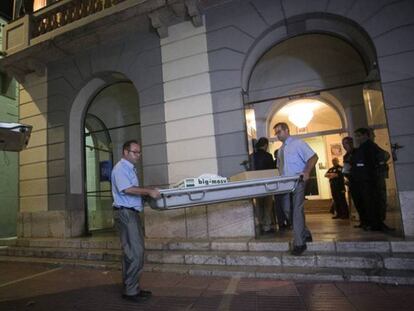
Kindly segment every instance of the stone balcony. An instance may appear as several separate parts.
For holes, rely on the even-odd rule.
[[[3,28],[3,58],[0,63],[2,67],[13,75],[19,80],[24,80],[25,75],[34,72],[41,76],[45,73],[46,63],[63,57],[72,55],[98,42],[114,40],[130,29],[146,31],[152,28],[161,38],[168,37],[168,26],[186,20],[191,20],[195,26],[199,26],[203,23],[196,0],[62,0],[37,11],[12,21]]]

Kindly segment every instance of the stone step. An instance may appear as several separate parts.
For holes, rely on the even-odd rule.
[[[97,249],[65,248],[31,247],[7,246],[0,248],[0,256],[24,257],[41,258],[68,259],[90,260],[95,261],[116,262],[120,261],[122,257],[121,250],[101,249]]]
[[[330,253],[322,252],[318,253],[306,251],[302,256],[293,256],[286,252],[276,252],[272,253],[266,252],[217,252],[209,251],[205,252],[181,251],[147,251],[146,256],[146,261],[150,263],[170,264],[174,264],[238,266],[250,266],[285,267],[334,268],[372,269],[409,270],[414,270],[414,254],[390,254],[386,253],[382,254],[376,253]]]
[[[289,250],[289,241],[278,241],[273,239],[265,240],[258,240],[250,238],[236,238],[232,239],[214,239],[210,240],[186,239],[145,239],[146,250],[183,250],[206,251],[257,251],[284,252]],[[316,241],[312,243],[308,243],[308,251],[321,252],[333,252],[342,253],[349,252],[353,253],[360,252],[364,253],[368,252],[373,253],[414,253],[414,241]],[[32,239],[23,238],[15,239],[0,239],[0,246],[42,247],[57,248],[72,248],[99,249],[120,250],[120,245],[118,237],[108,237],[106,238],[82,238],[60,239],[50,239],[46,238]]]
[[[146,263],[144,267],[144,271],[151,272],[170,272],[193,275],[204,276],[229,277],[264,278],[268,279],[291,280],[314,281],[341,281],[364,282],[370,282],[399,285],[414,285],[414,271],[373,269],[325,268],[281,267],[245,266],[202,265],[168,264],[154,264]],[[121,263],[59,258],[43,258],[0,256],[0,261],[26,262],[49,265],[91,268],[105,270],[121,270]]]
[[[341,253],[317,252],[307,251],[301,256],[293,256],[286,252],[268,252],[252,251],[248,252],[234,251],[203,251],[181,250],[146,250],[146,262],[156,264],[210,265],[235,266],[293,267],[326,268],[380,269],[397,270],[414,270],[414,254],[410,253],[397,253],[393,254],[387,253],[351,253],[347,252]],[[27,247],[11,246],[0,247],[0,255],[3,256],[84,260],[89,261],[114,262],[120,262],[122,257],[121,250],[105,249],[65,248]]]

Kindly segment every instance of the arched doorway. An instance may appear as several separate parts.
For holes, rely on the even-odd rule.
[[[377,142],[382,148],[391,153],[379,79],[375,66],[367,63],[359,50],[342,38],[326,34],[313,33],[300,35],[281,42],[272,47],[258,59],[250,74],[245,103],[249,152],[253,152],[252,148],[255,139],[264,136],[274,141],[270,151],[277,148],[277,143],[272,130],[273,125],[278,121],[284,121],[291,125],[292,133],[307,141],[319,155],[319,160],[314,173],[314,184],[309,188],[308,198],[320,199],[331,197],[327,182],[323,177],[334,155],[341,159],[343,151],[340,144],[341,138],[348,135],[352,136],[355,129],[362,127],[372,127],[377,137]],[[386,223],[402,234],[401,219],[392,162],[390,165],[390,177],[387,181],[388,209]],[[293,117],[306,112],[308,108],[313,114],[305,126],[296,125]],[[301,101],[303,109],[291,109]],[[317,114],[317,104],[322,110]],[[316,105],[312,111],[312,105]]]
[[[132,139],[136,139],[140,140],[140,119],[138,95],[134,86],[130,81],[118,81],[118,82],[107,85],[100,89],[97,93],[90,101],[85,117],[84,124],[84,143],[85,203],[85,215],[86,231],[92,233],[113,230],[113,215],[110,176],[112,167],[120,158],[122,145],[126,140]],[[139,168],[138,172],[143,172]]]
[[[103,230],[108,229],[113,227],[112,214],[112,204],[110,178],[110,174],[113,161],[112,143],[109,132],[104,123],[97,117],[89,113],[86,117],[85,122],[85,139],[86,193],[87,219],[87,226],[89,231]]]
[[[306,190],[306,194],[309,199],[314,199],[325,200],[330,199],[329,181],[324,176],[334,157],[342,158],[343,155],[341,143],[345,128],[343,118],[338,111],[328,104],[318,99],[299,99],[290,101],[269,117],[268,124],[268,132],[272,133],[273,126],[279,122],[284,122],[288,124],[292,135],[299,137],[308,143],[311,147],[318,155],[319,159],[316,167],[312,170],[311,177]],[[271,137],[270,141],[269,152],[273,153],[282,145],[275,137]]]

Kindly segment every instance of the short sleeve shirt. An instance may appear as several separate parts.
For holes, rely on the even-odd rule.
[[[283,156],[284,162],[282,176],[292,176],[301,174],[304,170],[307,162],[315,153],[308,144],[301,140],[293,137],[289,136],[283,144],[281,148],[283,151]],[[278,152],[279,158],[281,152]]]
[[[112,171],[111,177],[112,187],[112,193],[114,201],[113,204],[114,207],[126,207],[134,209],[138,211],[142,211],[143,209],[142,199],[141,196],[127,194],[123,191],[134,186],[139,187],[139,181],[136,173],[134,169],[134,165],[125,159],[121,159],[115,166]]]

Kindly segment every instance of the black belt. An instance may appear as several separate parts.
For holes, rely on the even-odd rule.
[[[134,211],[139,212],[139,211],[131,207],[121,206],[113,206],[113,208],[114,210],[127,209]]]

